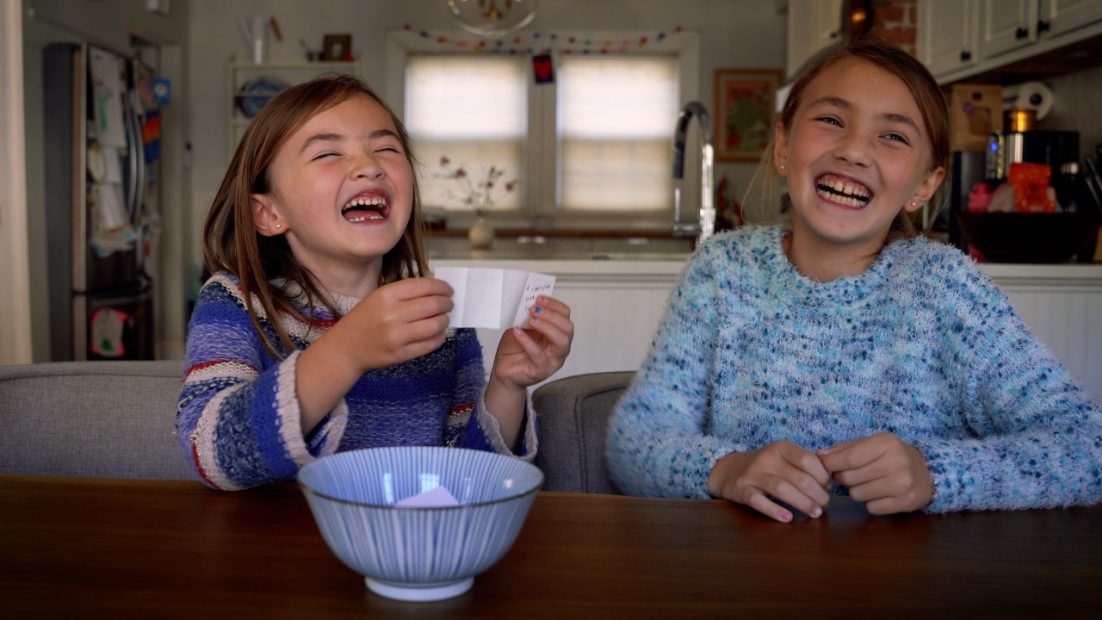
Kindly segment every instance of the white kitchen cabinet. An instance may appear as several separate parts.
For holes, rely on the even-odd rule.
[[[977,38],[978,34],[977,21],[979,17],[979,0],[919,0],[917,7],[917,36],[916,47],[919,58],[933,74],[937,75],[976,64],[979,59]]]
[[[1045,23],[1044,28],[1048,37],[1055,37],[1102,21],[1102,0],[1044,0],[1041,4],[1041,10],[1040,19]]]
[[[1102,35],[1102,0],[963,0],[959,2],[948,0],[918,0],[918,54],[940,83],[950,83],[1050,52],[1071,44]]]
[[[981,0],[982,6],[980,24],[979,45],[984,60],[1037,42],[1037,24],[1039,12],[1038,0]]]
[[[250,107],[250,114],[246,114],[241,103],[243,98],[254,92],[253,97],[249,104],[254,107],[266,96],[263,91],[250,91],[250,85],[262,80],[268,83],[290,86],[304,82],[324,74],[343,73],[359,75],[358,62],[348,62],[274,63],[233,63],[229,65],[227,105],[230,126],[227,131],[229,156],[231,157],[240,139],[255,113]]]
[[[820,50],[840,41],[842,24],[841,17],[843,0],[789,0],[787,19],[787,49],[786,78],[792,78],[808,59]]]
[[[1102,0],[983,0],[983,13],[980,43],[984,58],[994,58],[1005,53],[1056,38],[1102,20]]]
[[[564,366],[551,379],[592,372],[637,370],[646,356],[667,301],[685,264],[683,260],[633,260],[609,261],[564,260],[507,260],[437,259],[431,266],[487,267],[530,270],[557,276],[554,295],[571,306],[575,329],[574,346]],[[1031,331],[1096,399],[1102,403],[1102,265],[1020,265],[987,263],[980,268],[1000,286]],[[501,331],[478,329],[486,370],[490,369]]]

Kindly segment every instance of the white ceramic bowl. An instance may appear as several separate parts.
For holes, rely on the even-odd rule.
[[[302,468],[297,477],[321,533],[329,548],[350,568],[365,576],[367,586],[377,594],[403,600],[430,601],[456,596],[470,589],[475,576],[496,563],[510,549],[545,478],[539,468],[516,458],[483,451],[440,447],[392,447],[349,451],[320,458]],[[397,502],[432,489],[443,485],[459,502],[459,506],[418,508],[395,506]]]

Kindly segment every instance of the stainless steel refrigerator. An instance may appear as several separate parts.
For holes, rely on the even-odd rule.
[[[51,356],[53,360],[154,359],[153,282],[143,268],[149,233],[144,208],[146,192],[154,188],[143,131],[148,116],[154,112],[139,98],[138,87],[150,72],[135,59],[95,45],[59,43],[44,48],[44,115],[47,241],[48,245]]]

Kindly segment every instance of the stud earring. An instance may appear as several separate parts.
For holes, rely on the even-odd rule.
[[[275,226],[276,230],[281,229],[282,225],[277,223]],[[913,202],[912,205],[913,207]]]

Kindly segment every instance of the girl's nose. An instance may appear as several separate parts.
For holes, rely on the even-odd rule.
[[[377,158],[372,153],[366,153],[358,158],[352,170],[353,177],[362,178],[375,179],[383,177],[385,173]]]
[[[834,153],[834,157],[845,161],[850,164],[860,166],[868,166],[871,162],[872,158],[869,146],[865,139],[855,133],[849,133],[837,146]]]

